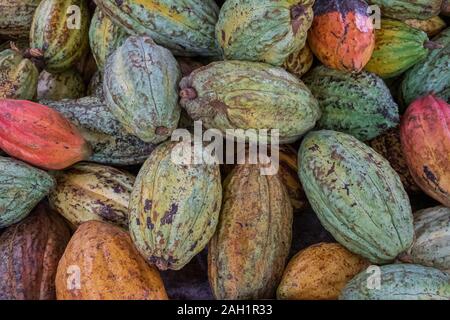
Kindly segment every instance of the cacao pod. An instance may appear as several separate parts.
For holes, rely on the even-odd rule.
[[[171,50],[174,54],[184,56],[218,56],[219,52],[215,40],[215,27],[219,11],[217,4],[212,0],[161,0],[157,1],[133,0],[95,0],[95,2],[102,12],[108,15],[114,23],[124,28],[129,34],[150,37],[158,44]]]
[[[376,30],[376,44],[372,56],[365,69],[378,75],[383,78],[389,78],[397,76],[401,74],[408,69],[425,58],[428,54],[430,49],[434,48],[435,44],[428,41],[428,37],[426,33],[399,21],[388,19],[382,19],[381,24],[381,28]]]
[[[374,27],[368,13],[368,6],[366,2],[362,0],[351,0],[347,1],[337,0],[316,0],[314,6],[314,19],[308,35],[308,41],[311,48],[316,57],[325,65],[331,68],[351,72],[357,72],[361,71],[370,59],[375,43]]]
[[[123,44],[128,36],[125,30],[121,27],[113,23],[110,18],[97,8],[92,18],[89,31],[89,35],[90,47],[97,65],[100,70],[103,70],[107,59],[115,50]]]
[[[0,0],[0,7],[1,16],[0,23],[0,37],[15,38],[24,38],[28,37],[34,13],[41,0]]]
[[[450,271],[450,256],[448,253],[450,249],[450,208],[441,206],[431,208],[422,210],[414,213],[414,217],[415,239],[413,244],[404,255],[400,257],[402,261],[419,264],[436,268],[449,273]]]
[[[156,268],[148,265],[135,249],[128,234],[120,228],[101,221],[89,221],[82,224],[77,230],[71,239],[58,265],[56,276],[56,294],[58,300],[166,300],[167,296],[162,280]],[[79,282],[78,286],[71,287],[67,285],[71,279],[69,278],[74,272],[73,266],[78,266]]]
[[[277,291],[277,298],[284,300],[337,300],[341,291],[350,280],[369,265],[368,261],[350,252],[339,244],[333,243],[319,243],[306,248],[295,255],[290,261],[286,268],[282,279]]]
[[[64,99],[76,99],[84,96],[86,90],[85,85],[81,76],[76,70],[70,69],[64,72],[56,74],[52,74],[45,71],[42,71],[39,77],[37,88],[37,96],[38,100],[48,99],[57,101]]]
[[[402,119],[401,128],[401,142],[404,155],[412,176],[416,183],[423,191],[436,200],[447,206],[450,206],[450,172],[449,168],[450,164],[450,133],[448,127],[450,124],[450,105],[444,101],[433,96],[429,95],[418,99],[410,105]]]
[[[322,112],[322,116],[317,123],[320,128],[341,131],[350,134],[363,141],[373,139],[387,130],[398,125],[399,121],[398,106],[394,101],[389,90],[381,78],[373,74],[367,72],[363,72],[356,74],[330,69],[324,66],[318,66],[311,71],[304,79],[304,81],[318,101]]]
[[[110,222],[125,228],[128,226],[128,205],[131,192],[135,179],[131,174],[112,167],[89,163],[79,163],[66,171],[56,174],[57,186],[49,195],[50,205],[70,222],[73,226],[77,227],[82,223],[91,220],[97,220]]]
[[[30,33],[30,44],[32,48],[40,50],[46,71],[56,73],[64,71],[75,65],[75,63],[85,55],[88,49],[89,11],[85,0],[42,0],[35,12]]]
[[[38,70],[32,61],[23,57],[20,53],[13,50],[8,49],[0,52],[0,99],[17,99],[32,100],[36,95],[39,74]]]
[[[386,132],[378,137],[370,141],[369,144],[372,148],[386,159],[388,160],[391,166],[398,174],[402,182],[405,189],[408,193],[417,193],[421,190],[417,185],[412,177],[408,167],[406,161],[401,145],[400,131],[400,127],[398,126],[391,129]]]
[[[379,6],[381,10],[381,15],[399,20],[410,19],[417,19],[424,20],[438,15],[439,13],[442,0],[375,0],[371,0],[368,2]]]
[[[301,77],[309,71],[313,63],[314,57],[310,48],[307,42],[303,48],[291,54],[284,62],[283,67],[289,72],[299,77]]]
[[[21,222],[10,227],[0,236],[0,300],[54,300],[56,296],[55,291],[55,277],[58,263],[70,238],[70,231],[62,218],[48,210],[42,203],[35,209],[33,213]]]
[[[212,236],[216,227],[222,198],[222,192],[219,165],[199,164],[183,164],[173,161],[172,152],[176,152],[176,148],[191,148],[190,142],[179,143],[167,142],[156,148],[144,164],[138,175],[131,195],[129,207],[130,218],[129,222],[130,234],[137,248],[150,264],[154,264],[161,270],[171,269],[178,270],[184,266],[205,247]],[[190,155],[202,156],[196,148]]]
[[[208,272],[209,280],[214,296],[218,299],[257,299],[272,298],[281,279],[291,244],[293,215],[287,192],[282,182],[277,175],[261,175],[261,165],[237,165],[224,183],[224,198],[218,227],[208,247]]]
[[[98,162],[103,164],[120,165],[131,165],[143,163],[148,157],[155,147],[154,144],[144,142],[138,138],[125,132],[123,128],[108,109],[104,102],[101,101],[99,97],[85,97],[77,100],[49,101],[41,101],[45,104],[59,112],[76,125],[81,134],[92,147],[93,152],[89,159],[91,161]]]
[[[39,167],[46,169],[52,169],[56,170],[63,169],[79,161],[87,159],[90,155],[90,147],[73,124],[72,124],[59,113],[49,107],[28,101],[4,99],[0,101],[0,141],[0,148],[10,155]]]
[[[310,204],[324,227],[333,235],[335,239],[349,250],[366,258],[375,263],[387,263],[393,260],[401,253],[409,248],[413,240],[413,220],[409,200],[398,175],[390,166],[388,162],[372,149],[352,136],[339,132],[323,130],[309,133],[302,142],[299,153],[299,176]]]
[[[406,105],[410,104],[419,97],[432,93],[450,103],[450,72],[448,72],[450,61],[450,28],[445,28],[437,37],[433,38],[433,42],[443,47],[430,51],[426,59],[417,64],[406,73],[402,85],[402,93],[403,99]]]
[[[282,69],[261,63],[236,61],[215,62],[194,71],[180,82],[180,102],[194,121],[201,120],[206,128],[214,128],[220,130],[223,134],[228,129],[279,129],[280,142],[285,143],[293,142],[313,127],[320,116],[320,111],[316,100],[306,86],[294,76]],[[254,132],[242,137],[243,133],[236,130],[232,135],[241,138],[247,138],[253,143],[257,138]]]
[[[131,36],[110,56],[105,67],[103,88],[107,105],[111,112],[123,126],[128,133],[135,135],[145,142],[158,143],[167,139],[176,128],[180,117],[180,108],[178,104],[177,88],[181,73],[177,62],[169,50],[157,45],[148,37],[137,37]]]
[[[446,28],[446,24],[444,20],[438,16],[436,16],[425,20],[411,19],[405,20],[405,23],[410,26],[414,28],[419,29],[427,33],[428,37],[432,37],[438,34],[444,29]]]
[[[226,59],[263,62],[277,66],[281,66],[288,56],[294,52],[304,47],[307,36],[307,32],[311,25],[313,17],[313,0],[227,0],[222,7],[216,27],[216,39],[223,52]]]
[[[373,276],[373,271],[366,270],[362,272],[349,282],[342,292],[340,299],[345,300],[450,300],[450,275],[433,268],[410,264],[393,264],[380,267],[375,267],[380,269],[380,279],[381,287],[376,287],[368,286],[370,276]]]
[[[50,191],[54,187],[55,183],[54,179],[44,171],[37,169],[22,162],[14,159],[0,156],[0,229],[18,222],[28,215],[31,211]]]

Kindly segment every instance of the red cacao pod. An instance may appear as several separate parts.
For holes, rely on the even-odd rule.
[[[446,206],[450,206],[450,105],[443,100],[439,99],[432,95],[428,95],[417,99],[408,108],[402,120],[401,127],[401,142],[404,155],[412,176],[419,187],[430,196]]]
[[[5,99],[0,101],[0,148],[13,157],[17,158],[34,165],[45,169],[56,170],[63,169],[79,161],[87,159],[90,155],[91,151],[89,146],[76,127],[56,111],[46,106],[23,100],[15,100]]]

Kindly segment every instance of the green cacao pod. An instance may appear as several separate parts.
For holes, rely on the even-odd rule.
[[[64,99],[74,99],[84,97],[86,89],[81,75],[75,69],[70,69],[61,73],[53,74],[43,70],[39,76],[37,88],[37,96],[38,100],[48,99],[56,101]]]
[[[89,11],[85,0],[43,0],[36,10],[30,32],[30,44],[32,48],[40,50],[45,67],[47,71],[55,73],[65,71],[71,67],[86,54],[88,47]]]
[[[207,66],[194,71],[180,82],[180,102],[194,121],[201,120],[206,128],[214,128],[223,132],[227,129],[279,129],[279,138],[282,143],[288,143],[296,140],[307,131],[313,128],[320,115],[320,110],[317,102],[307,87],[298,79],[283,69],[256,62],[230,61],[212,62]],[[250,141],[255,141],[257,138],[254,133],[247,136]],[[243,133],[236,131],[234,135],[241,139]]]
[[[445,28],[437,37],[433,38],[433,42],[443,47],[432,50],[425,60],[417,64],[405,74],[402,84],[402,95],[405,104],[408,105],[421,96],[423,96],[433,92],[435,96],[439,97],[450,103],[450,72],[448,72],[450,63],[450,28]]]
[[[0,0],[0,7],[1,16],[0,21],[0,37],[15,38],[24,38],[28,37],[34,13],[41,0]]]
[[[138,138],[125,132],[123,128],[99,97],[85,97],[77,100],[49,101],[41,101],[46,105],[54,109],[59,112],[76,125],[83,136],[91,145],[93,152],[89,160],[103,164],[118,165],[131,165],[143,163],[148,157],[155,147],[153,144],[144,142]]]
[[[124,171],[119,170],[115,168],[102,165],[89,163],[80,163],[67,170],[56,174],[57,187],[49,194],[50,205],[70,222],[73,226],[78,227],[81,223],[92,220],[107,221],[118,225],[127,229],[128,223],[128,205],[131,192],[135,179],[132,175]]]
[[[299,152],[299,175],[307,197],[322,224],[335,238],[339,242],[351,251],[364,257],[375,263],[387,263],[393,260],[410,246],[413,240],[413,220],[409,200],[398,175],[390,166],[388,162],[372,149],[352,136],[347,134],[333,131],[324,130],[309,133],[302,142]]]
[[[421,30],[411,27],[400,21],[388,19],[382,19],[380,28],[375,30],[376,38],[375,47],[371,58],[365,68],[367,71],[372,72],[384,78],[391,78],[399,75],[425,58],[428,54],[430,49],[434,48],[435,44],[428,41],[428,37],[426,33]]]
[[[400,20],[409,19],[417,19],[424,20],[438,15],[440,11],[442,0],[375,0],[371,0],[368,2],[379,6],[381,10],[381,14],[384,16]]]
[[[217,225],[222,197],[222,189],[219,169],[219,165],[199,164],[181,164],[173,161],[172,154],[176,148],[192,147],[190,143],[184,142],[180,143],[166,142],[155,149],[141,169],[138,175],[131,195],[129,207],[130,217],[129,226],[131,236],[137,248],[150,264],[156,265],[161,270],[171,269],[179,270],[204,248],[213,235]],[[196,148],[190,155],[202,156]]]
[[[219,224],[208,248],[208,272],[209,280],[214,296],[218,299],[255,299],[274,298],[277,287],[281,279],[291,244],[293,215],[288,194],[280,178],[276,175],[261,175],[261,165],[238,165],[227,178],[224,183],[224,199],[221,211]]]
[[[393,264],[380,267],[372,267],[362,272],[349,282],[342,292],[340,298],[342,300],[450,300],[450,275],[433,268],[410,264]],[[371,283],[369,278],[374,275],[375,268],[380,268],[380,287],[367,285]]]
[[[55,284],[55,279],[58,263],[70,238],[70,231],[61,217],[51,211],[41,203],[30,215],[22,221],[8,228],[0,237],[0,300],[52,300],[56,299]]]
[[[95,2],[102,12],[109,16],[113,22],[121,26],[130,34],[150,37],[157,43],[171,50],[174,54],[184,56],[218,56],[219,52],[215,40],[215,27],[219,11],[217,4],[212,0],[163,0],[157,1],[135,0],[95,0]]]
[[[314,61],[314,57],[312,52],[307,42],[304,47],[290,55],[284,62],[283,67],[284,68],[291,73],[299,77],[301,77],[309,71]]]
[[[429,19],[425,20],[410,19],[403,21],[410,26],[423,31],[427,33],[428,37],[432,37],[437,35],[438,34],[444,29],[446,28],[446,23],[441,17],[437,16],[436,16]]]
[[[110,110],[128,132],[135,135],[145,142],[158,143],[167,139],[176,128],[180,117],[180,108],[178,104],[177,86],[182,75],[177,62],[169,50],[157,45],[148,37],[131,37],[109,57],[104,73],[104,91],[106,103]]]
[[[10,49],[0,52],[0,99],[11,98],[9,99],[30,100],[35,99],[39,73],[38,70],[32,61],[23,57],[20,53]]]
[[[90,47],[97,65],[100,70],[103,70],[107,59],[116,49],[122,45],[128,36],[125,30],[121,27],[113,23],[110,18],[97,8],[92,18],[89,31],[89,35]]]
[[[33,167],[14,159],[6,157],[0,157],[0,229],[15,223],[21,220],[28,215],[31,211],[50,191],[54,187],[55,183],[54,179],[44,171]]]
[[[227,0],[221,8],[218,22],[216,26],[216,38],[223,51],[225,58],[232,60],[260,61],[277,66],[281,66],[288,56],[305,45],[308,30],[312,24],[314,0]]]
[[[387,130],[398,125],[399,121],[398,106],[394,101],[388,88],[385,84],[382,79],[375,75],[364,71],[357,74],[352,74],[347,72],[331,69],[324,66],[318,66],[311,71],[304,79],[305,84],[309,87],[313,95],[317,98],[322,112],[322,116],[318,122],[319,128],[334,130],[344,132],[350,134],[363,141],[373,139]]]
[[[450,272],[450,257],[449,253],[450,247],[450,209],[443,206],[436,207],[422,210],[414,213],[414,217],[415,239],[413,244],[404,255],[401,256],[401,260],[406,262],[419,264],[437,268],[448,273]]]

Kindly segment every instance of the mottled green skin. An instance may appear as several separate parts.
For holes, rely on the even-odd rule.
[[[181,110],[178,104],[178,84],[181,77],[181,72],[176,60],[170,51],[156,44],[148,37],[140,37],[130,36],[109,58],[105,67],[103,88],[106,102],[109,109],[129,133],[135,135],[145,142],[158,143],[168,139],[177,126]]]
[[[232,60],[258,61],[267,63],[277,66],[281,66],[290,54],[302,48],[305,44],[308,30],[311,26],[313,18],[313,12],[312,7],[315,1],[309,0],[227,0],[221,8],[218,22],[216,26],[216,38],[223,51],[225,58]]]
[[[42,71],[39,77],[37,89],[37,96],[38,100],[47,99],[56,101],[64,99],[75,99],[83,97],[86,91],[85,85],[82,76],[74,69],[70,69],[61,73],[53,74],[45,71]]]
[[[218,17],[219,9],[214,0],[161,0],[157,1],[137,0],[94,0],[98,7],[116,23],[124,28],[129,34],[145,36],[149,36],[157,43],[171,50],[174,54],[182,56],[218,56],[219,52],[215,40],[215,25]]]
[[[283,69],[262,63],[237,61],[224,61],[212,63],[205,67],[197,69],[181,81],[180,85],[182,98],[180,102],[193,120],[201,120],[206,128],[215,128],[225,133],[225,129],[279,129],[280,141],[284,143],[293,142],[306,132],[313,128],[320,115],[319,105],[307,87],[298,79]],[[247,139],[253,142],[257,140],[257,132],[248,134]],[[183,97],[187,91],[195,92],[195,97]],[[233,135],[242,138],[246,138],[242,133],[237,132]]]
[[[90,17],[88,8],[85,0],[43,0],[38,7],[35,13],[30,33],[30,44],[31,48],[40,49],[43,53],[43,60],[46,70],[53,73],[63,72],[76,64],[87,52],[89,45],[89,39],[88,34]],[[79,19],[80,23],[79,28],[72,27],[73,18],[77,16],[68,8],[72,6],[78,6],[80,15]]]
[[[41,0],[0,0],[0,11],[1,15],[0,20],[0,36],[10,38],[25,38],[29,36],[29,32],[34,13]]]
[[[415,239],[413,244],[405,256],[405,261],[437,268],[450,273],[450,209],[443,206],[436,207],[423,210],[414,213],[414,217]]]
[[[380,267],[381,276],[380,283],[381,287],[379,289],[369,284],[376,283],[376,281],[370,280],[377,276],[373,269],[368,269],[362,272],[352,279],[343,290],[340,297],[341,300],[450,300],[450,275],[433,268],[410,264],[393,264]]]
[[[325,228],[333,235],[335,239],[351,251],[364,257],[375,263],[387,263],[393,260],[402,252],[409,248],[413,240],[413,220],[409,200],[398,175],[391,167],[387,161],[372,149],[352,136],[344,133],[326,130],[312,132],[307,135],[301,145],[298,158],[299,168],[299,176],[310,204]]]
[[[0,52],[0,99],[7,98],[25,100],[30,100],[35,99],[39,73],[38,70],[31,60],[23,58],[21,54],[8,48],[7,50]]]
[[[175,163],[172,158],[172,153],[177,143],[167,142],[157,147],[144,164],[139,173],[131,195],[129,207],[130,213],[129,227],[131,236],[137,249],[147,261],[162,270],[170,269],[179,270],[184,266],[197,254],[203,250],[213,235],[217,225],[220,211],[222,196],[222,190],[219,165],[200,164],[196,165],[184,165]]]
[[[16,223],[26,217],[31,211],[50,191],[54,187],[55,183],[54,179],[46,172],[28,165],[20,161],[6,157],[0,157],[0,228],[4,228]]]
[[[384,16],[400,20],[409,19],[416,19],[425,20],[439,14],[442,0],[370,0],[368,3],[378,5],[381,9],[381,14]]]
[[[405,74],[402,84],[402,91],[404,103],[408,105],[418,98],[431,92],[434,92],[435,96],[440,97],[450,103],[450,28],[447,28],[432,40],[444,47],[432,50],[425,60],[417,64]]]
[[[383,81],[383,80],[374,74],[364,71],[360,73],[349,73],[328,68],[324,66],[317,66],[302,79],[309,88],[318,101],[322,112],[322,116],[317,124],[321,128],[339,131],[350,134],[363,141],[372,139],[380,135],[389,129],[395,127],[399,122],[398,106],[394,101],[388,88]]]
[[[39,102],[50,107],[58,111],[78,127],[83,136],[89,143],[93,149],[93,153],[89,160],[98,163],[114,165],[131,165],[143,163],[151,153],[155,147],[153,144],[144,142],[138,138],[127,133],[101,100],[97,97],[87,97],[76,100],[50,101],[41,101]]]
[[[100,70],[103,70],[107,58],[119,47],[123,44],[128,36],[127,32],[121,27],[113,23],[110,18],[103,13],[97,7],[91,21],[89,32],[89,38],[91,51],[93,55],[97,65]]]

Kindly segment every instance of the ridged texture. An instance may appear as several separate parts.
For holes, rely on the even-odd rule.
[[[324,227],[333,235],[335,239],[351,251],[369,259],[372,263],[386,263],[393,260],[402,252],[409,248],[413,240],[413,219],[409,199],[397,174],[390,166],[388,162],[372,149],[348,134],[324,130],[310,133],[303,140],[299,153],[299,175],[306,194],[311,205]]]
[[[95,0],[95,2],[102,12],[106,14],[117,24],[121,26],[130,34],[151,37],[157,43],[171,50],[174,54],[184,56],[219,56],[219,51],[215,42],[215,25],[217,21],[219,10],[216,3],[212,0],[161,0],[157,1],[135,0],[124,0],[120,1],[112,0]]]
[[[421,189],[429,195],[446,206],[450,206],[450,133],[449,129],[450,121],[450,105],[444,101],[430,95],[417,99],[414,103],[410,105],[402,119],[401,130],[401,141],[404,155],[412,176]]]
[[[386,159],[388,160],[391,166],[398,174],[406,191],[409,193],[417,193],[421,190],[417,185],[412,177],[406,162],[405,156],[404,156],[401,144],[400,131],[400,127],[398,126],[391,129],[386,132],[378,137],[370,141],[369,144],[372,148]]]
[[[34,13],[41,0],[0,0],[0,7],[1,16],[0,23],[0,36],[10,38],[24,38],[28,37]]]
[[[389,19],[382,19],[381,24],[381,28],[375,31],[376,37],[376,44],[371,58],[365,68],[367,71],[372,72],[384,78],[389,78],[397,76],[401,74],[408,69],[425,58],[430,51],[424,46],[428,39],[427,34],[420,30],[413,28],[402,22]]]
[[[339,244],[333,243],[319,243],[302,250],[291,259],[284,272],[282,280],[277,290],[277,298],[284,300],[336,300],[345,286],[353,277],[364,269],[369,265],[368,261],[352,253]]]
[[[281,66],[288,56],[305,45],[307,34],[313,19],[312,0],[227,0],[221,8],[219,18],[216,27],[216,39],[223,51],[225,59],[236,60],[242,60],[268,63],[277,66]]]
[[[39,167],[46,169],[63,169],[79,161],[87,159],[91,153],[90,147],[81,135],[77,128],[59,113],[52,109],[46,106],[28,101],[20,100],[6,100],[0,100],[0,148],[10,155]]]
[[[38,100],[48,99],[51,100],[74,99],[84,97],[86,89],[81,75],[75,69],[70,69],[64,72],[56,74],[49,73],[43,70],[39,76],[37,90],[37,96]]]
[[[122,46],[117,49],[109,58],[104,73],[104,92],[107,105],[110,110],[128,132],[135,135],[145,142],[158,143],[167,139],[176,128],[180,117],[180,108],[178,104],[178,83],[181,78],[181,73],[177,62],[169,50],[157,45],[148,37],[129,37]]]
[[[395,127],[399,122],[398,106],[394,101],[389,90],[383,81],[375,75],[367,72],[363,72],[356,74],[352,74],[337,70],[330,69],[324,66],[318,66],[304,77],[304,81],[318,101],[322,112],[322,116],[318,122],[319,128],[334,130],[344,132],[352,135],[361,140],[369,140],[378,136],[390,128]]]
[[[191,73],[190,77],[185,77],[180,83],[181,104],[193,120],[201,120],[206,128],[215,128],[223,132],[227,129],[279,129],[280,142],[291,142],[296,140],[307,131],[313,128],[320,115],[318,103],[306,86],[294,76],[282,69],[261,63],[234,61],[224,61],[212,63]],[[254,133],[249,136],[250,141],[257,139]]]
[[[37,169],[22,162],[14,159],[0,156],[0,228],[4,228],[18,222],[28,215],[31,211],[50,191],[54,187],[55,183],[54,179],[44,171]]]
[[[314,6],[314,19],[308,35],[308,42],[316,57],[325,65],[331,68],[351,72],[360,72],[370,59],[375,43],[374,27],[368,13],[368,6],[366,2],[362,0],[316,0]]]
[[[291,243],[292,233],[292,210],[287,193],[281,181],[277,176],[261,175],[261,165],[238,165],[227,178],[224,184],[224,196],[219,225],[208,247],[208,273],[210,285],[216,299],[263,299],[273,298],[283,272]]]
[[[72,237],[58,265],[56,277],[56,291],[58,300],[167,300],[167,295],[162,281],[157,269],[147,264],[134,247],[128,233],[117,227],[104,222],[96,221],[90,221],[81,225]]]
[[[128,36],[125,29],[113,23],[110,18],[106,15],[98,8],[97,8],[91,20],[89,35],[90,47],[97,65],[100,70],[103,70],[107,59],[115,50],[123,44]]]
[[[450,208],[440,206],[431,208],[422,210],[414,213],[414,217],[415,239],[413,244],[409,249],[406,254],[401,257],[402,261],[419,264],[437,268],[450,274]]]
[[[131,174],[112,167],[89,163],[80,163],[63,172],[56,174],[57,186],[49,195],[50,205],[70,222],[74,227],[78,227],[82,223],[91,220],[107,221],[125,228],[128,228],[128,203],[135,179]]]
[[[55,277],[58,263],[70,238],[70,231],[62,218],[48,210],[42,203],[34,211],[31,215],[21,222],[10,227],[0,236],[0,300],[54,300],[56,296],[55,291]]]
[[[0,99],[19,99],[30,100],[35,99],[39,73],[38,70],[32,61],[23,57],[20,53],[9,49],[0,52]]]
[[[130,216],[129,227],[132,238],[137,248],[149,263],[155,265],[162,270],[170,269],[179,270],[184,266],[205,247],[212,236],[217,225],[222,196],[222,189],[219,169],[219,165],[197,164],[180,164],[173,161],[172,152],[177,152],[174,148],[182,148],[191,147],[190,143],[186,142],[179,143],[166,142],[155,149],[141,169],[138,175],[132,192],[129,206]],[[198,157],[204,155],[197,150],[191,150],[190,156]]]
[[[103,164],[120,165],[131,165],[143,163],[148,157],[155,147],[154,144],[144,142],[137,137],[127,133],[109,110],[104,102],[97,97],[85,97],[77,100],[53,101],[41,101],[45,104],[59,112],[76,125],[81,134],[92,147],[92,154],[89,158],[90,161],[98,162]]]
[[[450,275],[436,269],[417,265],[405,264],[394,264],[381,267],[380,281],[381,287],[372,289],[368,284],[372,282],[368,277],[375,277],[373,271],[363,271],[353,279],[350,282],[344,289],[341,295],[340,299],[345,300],[450,300]]]
[[[446,28],[446,23],[441,17],[437,16],[425,20],[411,19],[409,19],[404,21],[406,24],[414,28],[419,29],[427,33],[428,37],[432,37],[438,34],[444,29]]]
[[[303,48],[293,53],[284,61],[283,66],[287,71],[299,77],[301,77],[309,71],[314,61],[314,57],[312,52],[307,42]]]
[[[400,20],[409,19],[419,19],[424,20],[438,15],[439,13],[442,0],[371,0],[368,2],[379,6],[381,10],[381,14],[384,16]]]
[[[43,52],[43,60],[47,71],[52,72],[61,72],[67,70],[86,54],[88,47],[89,11],[85,0],[42,0],[35,13],[30,33],[30,44],[32,48],[39,49]],[[76,6],[78,8],[73,10],[72,6]]]
[[[445,100],[450,104],[450,72],[448,72],[450,63],[450,28],[447,28],[436,37],[432,41],[444,47],[432,50],[426,58],[426,59],[417,64],[406,73],[402,85],[402,95],[405,104],[408,105],[421,96],[426,95],[432,92],[437,96]]]

